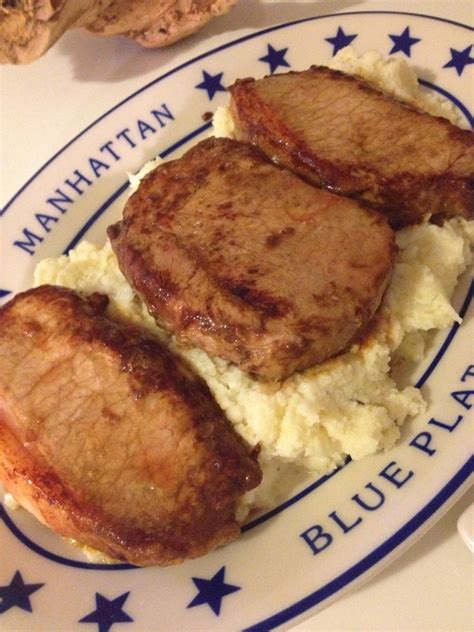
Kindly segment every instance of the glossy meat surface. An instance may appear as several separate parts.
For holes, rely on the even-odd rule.
[[[385,213],[395,228],[421,221],[425,215],[431,215],[435,221],[458,214],[471,219],[474,215],[474,133],[455,127],[446,120],[422,113],[385,94],[366,82],[326,67],[315,66],[307,71],[273,75],[259,80],[244,79],[231,86],[231,109],[239,139],[249,141],[278,163],[292,170],[316,185],[359,200],[369,206]]]
[[[395,254],[394,235],[382,215],[362,208],[358,203],[315,188],[289,172],[275,166],[249,145],[226,139],[210,138],[200,143],[178,160],[160,165],[144,179],[125,207],[123,220],[109,228],[108,232],[121,269],[159,324],[176,333],[181,342],[199,346],[208,353],[234,362],[244,370],[272,379],[280,379],[320,362],[344,350],[364,329],[378,307],[391,274]]]
[[[0,310],[0,480],[16,499],[56,532],[102,551],[114,558],[140,565],[166,565],[201,555],[236,537],[240,531],[233,514],[237,497],[260,482],[261,474],[256,459],[222,414],[204,382],[153,338],[113,321],[102,315],[108,300],[98,294],[86,299],[65,288],[42,286],[19,295]]]

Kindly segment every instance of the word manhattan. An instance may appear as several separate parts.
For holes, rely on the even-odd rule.
[[[34,255],[37,245],[43,241],[45,237],[71,207],[76,199],[81,196],[105,173],[127,153],[131,151],[166,126],[168,122],[176,120],[167,104],[163,103],[159,108],[150,110],[148,114],[119,130],[110,138],[101,144],[94,153],[83,160],[81,165],[71,171],[58,187],[48,196],[43,205],[43,210],[35,213],[31,225],[22,229],[22,236],[13,242],[14,246],[19,248],[30,255]]]

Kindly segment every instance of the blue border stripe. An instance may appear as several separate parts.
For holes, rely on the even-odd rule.
[[[3,505],[0,502],[0,520],[3,520],[8,529],[26,546],[37,554],[50,560],[64,565],[76,568],[91,570],[126,570],[138,568],[127,563],[109,564],[88,563],[69,559],[50,552],[34,542],[22,532],[10,517]]]
[[[359,11],[328,14],[306,18],[285,23],[264,29],[255,33],[233,40],[195,57],[158,77],[134,92],[107,111],[90,124],[75,136],[36,171],[14,195],[0,211],[0,219],[17,198],[38,175],[79,138],[103,119],[142,92],[148,89],[170,76],[191,65],[216,53],[271,32],[299,24],[329,18],[356,15],[403,15],[424,18],[454,25],[470,31],[474,29],[468,25],[444,18],[411,12],[391,11]]]
[[[462,102],[449,92],[433,83],[423,79],[419,78],[418,83],[432,90],[437,92],[447,99],[451,100],[458,109],[463,113],[472,129],[474,126],[474,118],[470,111]]]
[[[380,561],[406,540],[440,509],[445,502],[465,483],[474,470],[474,457],[471,456],[463,466],[429,503],[422,508],[417,514],[382,544],[359,562],[336,578],[321,588],[287,608],[268,618],[245,629],[244,632],[262,632],[273,629],[277,626],[283,624],[320,603],[349,584]]]
[[[455,322],[452,327],[446,338],[438,350],[432,361],[423,374],[418,380],[415,385],[417,388],[421,388],[426,382],[438,364],[448,348],[460,327],[460,323]],[[459,315],[462,319],[464,317],[470,304],[470,303],[474,296],[474,282],[472,279],[462,306],[459,311]]]
[[[336,474],[352,460],[348,458],[344,465],[336,469],[331,473],[319,478],[313,483],[305,488],[303,490],[275,508],[252,521],[242,526],[242,533],[243,533],[265,522],[269,519],[280,513],[306,496],[325,483]]]
[[[127,181],[121,185],[112,195],[108,197],[104,203],[98,208],[66,247],[63,252],[63,254],[67,255],[69,251],[75,247],[86,233],[99,218],[111,205],[111,204],[125,192],[129,186],[129,182]]]
[[[160,158],[165,158],[178,149],[183,145],[196,137],[212,127],[212,121],[210,121],[191,132],[169,147],[160,153]]]

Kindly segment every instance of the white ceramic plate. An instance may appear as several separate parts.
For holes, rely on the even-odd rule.
[[[262,630],[293,625],[385,566],[444,512],[469,482],[471,430],[468,425],[469,401],[462,392],[474,388],[474,367],[468,359],[473,323],[465,315],[464,324],[438,336],[429,355],[414,377],[430,401],[428,413],[406,425],[399,445],[389,453],[351,463],[327,479],[311,480],[283,505],[246,526],[241,539],[203,558],[174,568],[135,569],[124,565],[112,566],[88,564],[80,552],[67,545],[23,511],[0,510],[0,624],[3,630],[158,630]],[[470,28],[453,22],[419,15],[388,12],[369,12],[330,15],[274,27],[229,43],[184,64],[142,88],[99,118],[47,162],[1,211],[1,249],[3,264],[0,279],[2,300],[31,285],[33,266],[42,258],[66,251],[84,237],[102,243],[106,226],[119,217],[125,196],[126,171],[134,171],[156,154],[173,158],[209,131],[202,115],[227,102],[224,88],[239,77],[306,68],[313,63],[328,63],[337,48],[351,42],[359,52],[375,48],[387,55],[409,57],[426,86],[452,99],[470,125]],[[467,315],[470,281],[464,278],[456,294],[456,306]],[[411,444],[420,433],[419,444],[430,441],[427,451]],[[356,499],[362,499],[373,508],[364,508]]]

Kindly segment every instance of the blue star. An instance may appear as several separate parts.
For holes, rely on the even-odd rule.
[[[332,55],[335,56],[339,50],[343,49],[351,43],[358,35],[356,34],[346,35],[342,27],[338,27],[336,36],[329,38],[325,38],[326,42],[327,41],[334,47]]]
[[[221,81],[223,76],[223,72],[219,73],[215,75],[211,75],[205,71],[203,71],[203,81],[195,86],[196,88],[201,89],[207,91],[209,100],[212,100],[215,94],[220,91],[225,92],[226,88],[222,85]]]
[[[127,592],[112,600],[109,600],[101,594],[96,593],[96,610],[95,610],[78,621],[81,623],[97,623],[99,632],[108,632],[114,623],[126,623],[134,621],[129,615],[121,609],[130,593]]]
[[[29,596],[45,585],[43,583],[35,584],[25,584],[20,572],[16,571],[13,578],[8,586],[0,586],[0,615],[15,606],[28,612],[32,612],[32,609]]]
[[[451,60],[444,65],[443,68],[453,67],[456,69],[458,76],[461,76],[463,72],[466,65],[474,63],[474,58],[470,57],[470,53],[473,45],[471,45],[461,51],[458,51],[450,47],[451,56]]]
[[[411,47],[415,44],[421,41],[419,38],[414,38],[410,36],[410,28],[407,26],[401,35],[388,34],[390,38],[394,44],[389,54],[393,54],[399,51],[404,53],[406,56],[411,57]]]
[[[269,64],[270,68],[270,72],[272,75],[279,66],[290,67],[290,64],[285,60],[285,56],[289,48],[285,48],[277,50],[273,48],[269,43],[267,47],[268,52],[266,56],[260,58],[258,60]]]
[[[225,596],[242,589],[241,588],[224,582],[225,566],[223,566],[210,580],[193,577],[192,579],[199,592],[188,605],[187,608],[191,608],[203,604],[208,604],[215,614],[219,617],[222,600]]]
[[[10,294],[11,292],[11,291],[3,289],[0,289],[0,298],[2,298]]]

